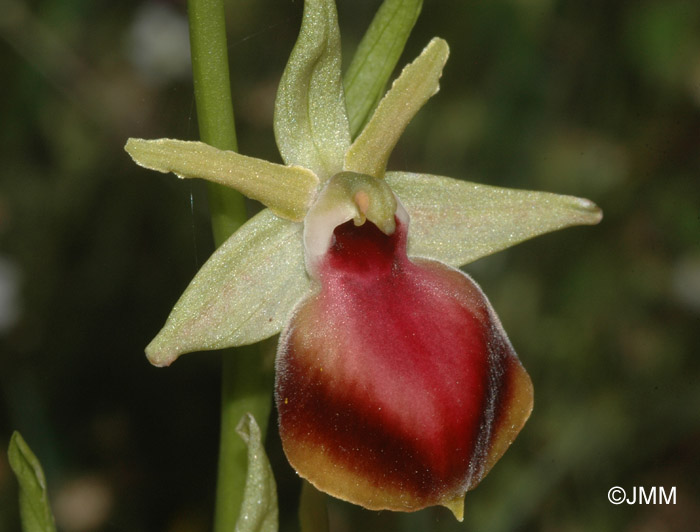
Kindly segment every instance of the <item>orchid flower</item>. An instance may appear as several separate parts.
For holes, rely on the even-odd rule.
[[[275,392],[283,449],[298,474],[325,492],[371,509],[411,511],[434,505],[445,505],[461,520],[465,493],[479,483],[512,442],[531,413],[533,387],[489,301],[473,280],[456,268],[537,235],[576,224],[596,224],[601,218],[600,210],[588,200],[548,193],[499,188],[437,176],[385,170],[391,153],[407,123],[438,89],[439,78],[448,56],[448,44],[436,37],[400,74],[355,139],[351,133],[345,101],[336,10],[333,0],[306,0],[300,35],[283,74],[275,105],[274,129],[283,165],[213,148],[198,142],[129,139],[125,149],[141,166],[183,177],[198,177],[230,186],[267,206],[238,230],[207,261],[176,304],[163,328],[145,350],[148,358],[156,366],[167,366],[184,353],[253,343],[281,332],[277,355]]]

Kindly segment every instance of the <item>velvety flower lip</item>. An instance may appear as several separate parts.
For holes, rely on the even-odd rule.
[[[284,165],[215,149],[198,142],[130,139],[125,148],[139,165],[185,178],[198,177],[232,186],[267,207],[233,234],[202,267],[174,307],[163,328],[145,350],[151,363],[166,367],[184,353],[255,343],[280,332],[275,390],[283,448],[298,473],[324,491],[368,508],[411,511],[433,505],[445,505],[461,520],[465,492],[478,484],[513,441],[532,411],[532,385],[485,294],[458,267],[538,235],[573,225],[598,224],[603,214],[590,200],[542,192],[506,189],[426,174],[386,171],[390,153],[413,115],[436,93],[449,50],[444,40],[434,38],[414,61],[405,67],[355,138],[351,134],[341,72],[339,32],[334,0],[305,0],[300,35],[281,80],[275,107],[274,131]]]
[[[276,402],[280,417],[280,432],[287,457],[299,473],[325,492],[369,508],[410,511],[437,504],[446,506],[462,519],[464,492],[476,486],[523,426],[532,409],[532,386],[485,295],[466,274],[425,258],[409,260],[405,253],[408,220],[396,218],[396,231],[388,236],[370,222],[357,227],[351,220],[335,228],[333,241],[319,268],[321,291],[299,304],[281,337],[277,360]]]

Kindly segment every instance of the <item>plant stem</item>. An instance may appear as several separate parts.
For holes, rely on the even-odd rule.
[[[325,500],[326,496],[307,481],[303,479],[299,508],[299,514],[300,528],[301,532],[329,532],[329,528],[328,513]]]
[[[237,151],[237,144],[230,84],[223,0],[188,0],[188,11],[194,88],[200,136],[201,140],[219,149]],[[243,196],[234,190],[211,183],[209,190],[210,209],[216,246],[224,242],[246,219],[245,205]]]
[[[240,418],[247,412],[253,413],[264,435],[271,406],[271,371],[264,367],[260,351],[256,346],[227,351],[223,354],[221,427],[218,474],[214,528],[215,532],[230,532],[234,530],[243,496],[247,466],[247,453],[245,444],[235,431]],[[236,150],[237,145],[229,76],[224,7],[223,0],[188,0],[188,11],[195,98],[201,140],[219,149]],[[208,188],[212,226],[216,246],[221,244],[246,220],[245,199],[236,191],[211,183]]]

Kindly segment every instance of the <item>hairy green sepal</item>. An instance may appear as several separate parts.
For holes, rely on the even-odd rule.
[[[284,161],[290,165],[296,165],[311,169],[323,182],[342,170],[344,155],[350,145],[350,133],[346,111],[341,72],[341,58],[340,39],[335,2],[331,0],[306,0],[300,33],[281,79],[275,104],[274,129],[278,147]]]
[[[401,172],[387,172],[386,180],[403,204],[411,219],[408,248],[409,255],[435,259],[456,267],[466,264],[539,235],[571,226],[596,224],[602,219],[602,212],[592,201],[575,197],[550,193],[503,188],[473,183],[439,176]]]
[[[13,432],[8,449],[9,463],[19,483],[19,502],[20,514],[23,532],[55,532],[56,528],[48,499],[46,482],[44,473],[39,461],[22,437],[18,432]]]
[[[146,348],[146,354],[150,362],[157,366],[167,366],[183,353],[195,351],[219,349],[258,342],[279,332],[285,324],[294,305],[311,291],[311,285],[305,271],[302,241],[302,225],[278,218],[268,210],[264,210],[247,222],[219,248],[201,268],[174,307],[163,328]]]

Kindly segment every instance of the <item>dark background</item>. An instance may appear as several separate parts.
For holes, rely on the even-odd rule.
[[[332,530],[489,531],[685,531],[700,523],[700,361],[700,3],[689,0],[583,1],[566,0],[427,0],[401,64],[415,57],[433,34],[445,38],[452,46],[441,89],[410,126],[396,150],[390,167],[446,175],[496,185],[543,190],[589,197],[601,206],[606,216],[599,226],[569,229],[528,242],[467,267],[491,299],[535,385],[536,403],[532,417],[511,449],[479,487],[467,495],[465,523],[459,526],[445,509],[431,509],[414,515],[370,512],[339,503],[331,504]],[[197,131],[187,53],[185,9],[183,1],[4,0],[0,30],[0,531],[18,531],[15,482],[4,455],[11,431],[19,428],[44,465],[60,528],[65,531],[194,532],[210,530],[218,439],[219,354],[188,355],[166,370],[149,366],[142,349],[162,324],[172,304],[212,250],[203,186],[137,168],[122,149],[127,136],[196,139]],[[302,0],[231,0],[227,6],[234,103],[242,153],[278,161],[270,123],[276,86],[298,30]],[[380,1],[338,0],[341,29],[348,59]],[[676,487],[676,505],[611,505],[606,498],[609,487]],[[271,434],[270,453],[279,475],[283,530],[293,530],[298,486]]]

